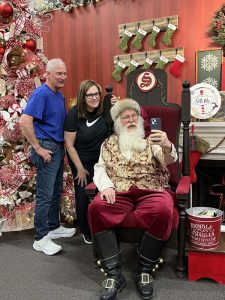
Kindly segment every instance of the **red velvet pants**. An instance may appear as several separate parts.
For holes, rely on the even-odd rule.
[[[89,206],[88,213],[89,223],[93,234],[120,226],[127,214],[133,211],[136,219],[137,226],[149,232],[153,236],[159,239],[166,240],[169,238],[173,223],[173,217],[174,201],[172,192],[165,190],[161,191],[142,190],[132,186],[128,192],[120,192],[116,193],[116,201],[112,204],[108,204],[106,200],[102,200],[99,193]]]

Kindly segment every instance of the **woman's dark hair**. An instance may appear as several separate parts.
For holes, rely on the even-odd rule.
[[[87,92],[92,86],[96,86],[98,90],[100,96],[99,99],[99,105],[96,111],[96,115],[99,116],[101,115],[103,111],[103,107],[102,90],[100,85],[93,80],[85,80],[81,82],[77,93],[77,98],[78,116],[80,118],[86,118],[87,109],[86,108],[86,103],[85,99]]]

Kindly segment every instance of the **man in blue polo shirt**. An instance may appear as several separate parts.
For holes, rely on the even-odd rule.
[[[31,153],[31,159],[33,163],[37,168],[36,183],[36,199],[34,223],[35,231],[35,241],[32,246],[35,250],[43,252],[48,255],[52,255],[57,253],[62,250],[61,246],[51,240],[62,237],[72,237],[75,233],[75,228],[66,228],[60,225],[59,215],[60,203],[60,197],[63,187],[64,146],[64,131],[63,127],[66,114],[65,104],[65,100],[60,90],[64,85],[67,76],[65,63],[60,59],[52,59],[47,63],[46,70],[46,82],[36,89],[32,94],[20,119],[20,124],[22,132],[25,137],[32,146]]]

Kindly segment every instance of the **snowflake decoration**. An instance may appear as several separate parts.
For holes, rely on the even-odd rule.
[[[217,88],[218,86],[218,80],[216,80],[216,79],[209,76],[209,77],[204,79],[203,82],[211,85]]]
[[[201,68],[205,70],[206,71],[210,72],[218,67],[218,58],[214,55],[209,53],[209,54],[206,55],[202,58],[201,63]]]

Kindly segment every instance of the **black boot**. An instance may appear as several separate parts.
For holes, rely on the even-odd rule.
[[[120,254],[115,234],[112,230],[108,230],[103,232],[98,233],[92,236],[95,249],[97,251],[101,266],[106,274],[107,278],[102,284],[104,288],[105,288],[103,292],[100,296],[100,300],[112,300],[117,299],[118,294],[125,285],[125,279],[122,273]]]
[[[150,274],[152,271],[156,266],[159,261],[162,248],[164,247],[165,242],[156,238],[155,238],[149,234],[150,233],[145,232],[141,243],[139,247],[138,273],[137,278],[137,288],[140,294],[142,299],[152,299],[153,295],[153,279],[151,275]]]

